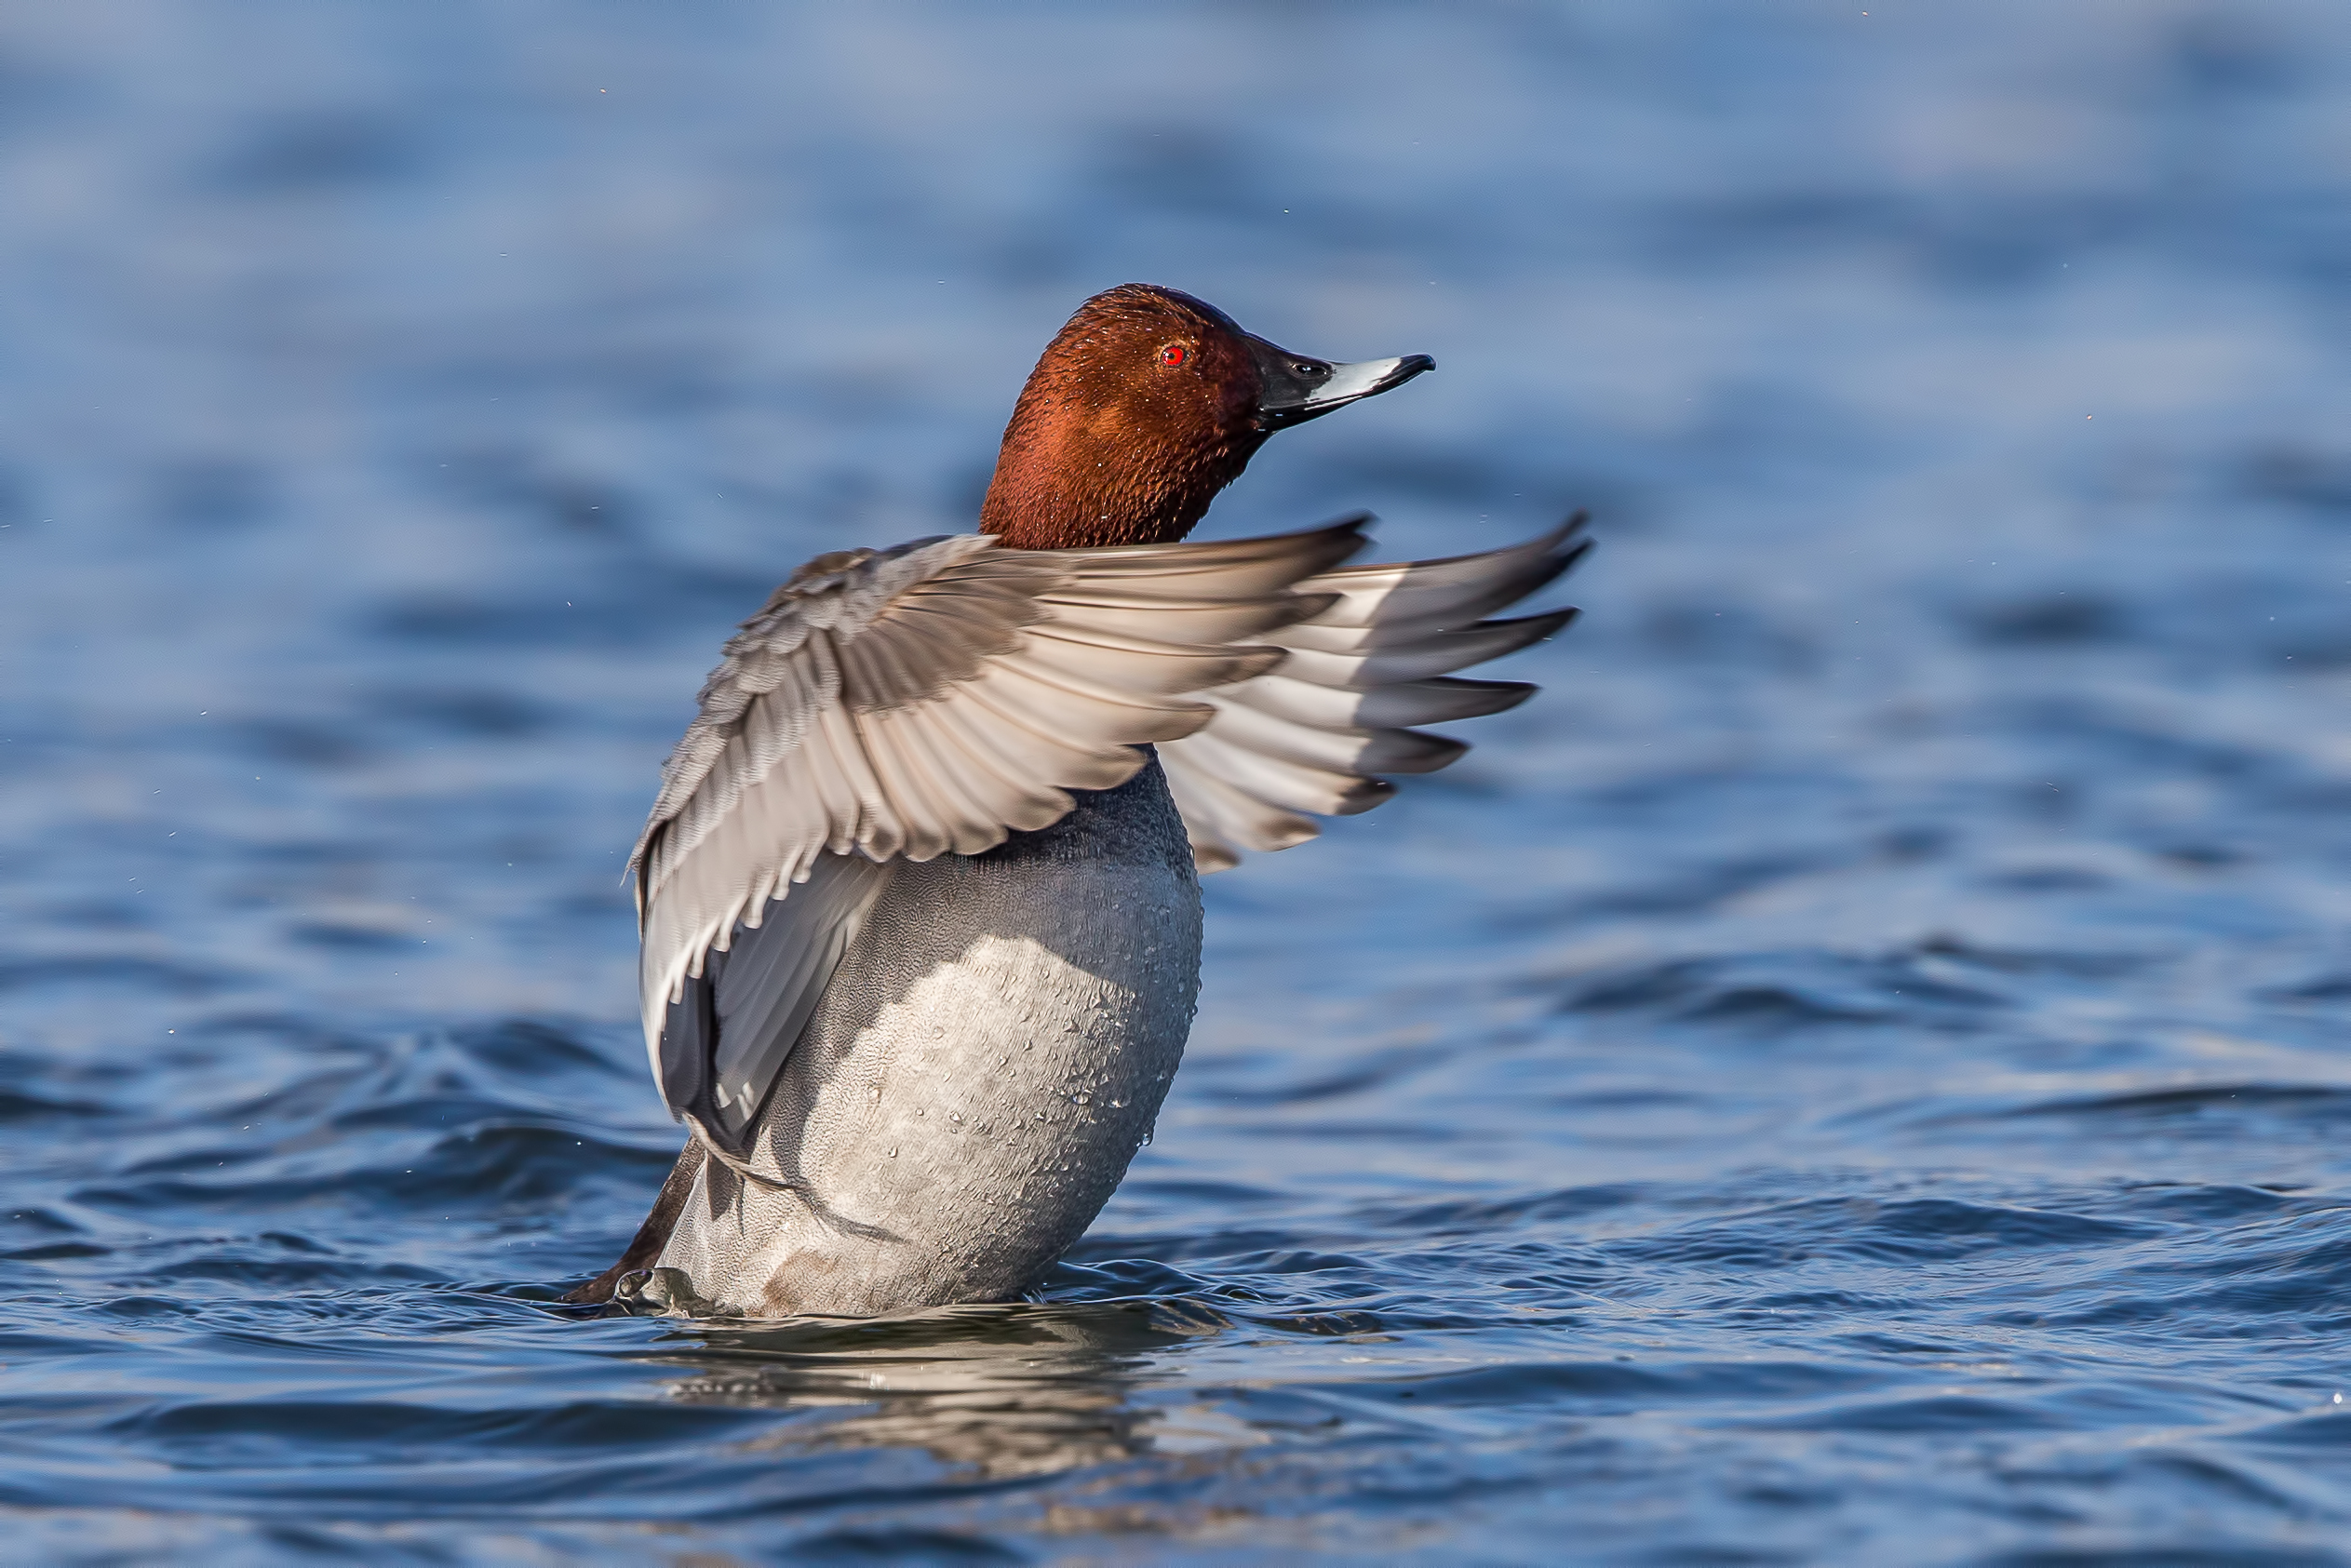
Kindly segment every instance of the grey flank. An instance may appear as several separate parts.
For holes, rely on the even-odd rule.
[[[898,864],[841,960],[751,1131],[748,1168],[780,1186],[746,1181],[717,1160],[704,1160],[653,1273],[623,1280],[623,1297],[758,1318],[810,1313],[856,1316],[1017,1294],[1085,1231],[1147,1137],[1177,1065],[1197,1003],[1202,906],[1185,831],[1155,758],[1121,787],[1073,794],[1075,810],[1048,828],[1014,835],[989,852]],[[759,961],[759,930],[742,931],[719,970]]]

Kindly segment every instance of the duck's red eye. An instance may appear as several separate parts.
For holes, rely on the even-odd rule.
[[[1172,343],[1163,347],[1160,355],[1161,361],[1163,365],[1174,367],[1184,365],[1188,357],[1188,352],[1185,346]]]

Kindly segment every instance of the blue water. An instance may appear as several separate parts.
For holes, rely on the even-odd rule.
[[[2351,1559],[2351,14],[2333,0],[1091,6],[81,3],[0,13],[0,1559],[34,1562],[1458,1561],[2302,1564]],[[1131,278],[1190,288],[1284,343],[1339,358],[1430,352],[1440,373],[1274,443],[1207,525],[1242,535],[1373,507],[1394,555],[1496,545],[1591,504],[1601,548],[1568,586],[1586,619],[1504,671],[1547,690],[1389,808],[1213,881],[1201,1023],[1152,1147],[1039,1302],[860,1326],[581,1320],[548,1304],[625,1242],[676,1148],[636,1040],[623,855],[721,637],[808,555],[968,527],[1011,399],[1041,343],[1086,293]]]

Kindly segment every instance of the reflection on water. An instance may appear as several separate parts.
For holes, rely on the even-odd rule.
[[[2330,0],[1819,5],[804,7],[519,0],[490,8],[86,0],[0,13],[0,1521],[18,1558],[142,1561],[1415,1561],[2331,1563],[2351,1537],[2351,637],[2350,236],[2351,11]],[[722,635],[809,555],[967,528],[1018,382],[1075,301],[1129,278],[1190,288],[1279,341],[1348,359],[1427,351],[1442,371],[1273,442],[1211,514],[1211,534],[1293,529],[1366,505],[1396,555],[1489,547],[1593,507],[1578,627],[1512,663],[1541,698],[1461,730],[1476,751],[1316,842],[1211,881],[1202,1012],[1152,1148],[1037,1302],[860,1326],[579,1317],[555,1298],[621,1249],[679,1146],[645,1081],[622,858]]]
[[[819,1423],[789,1425],[757,1444],[785,1454],[815,1449],[917,1449],[985,1480],[1041,1476],[1140,1455],[1246,1446],[1264,1441],[1246,1427],[1204,1407],[1172,1410],[1132,1400],[1139,1387],[1173,1383],[1148,1356],[1226,1327],[1223,1318],[1193,1304],[1172,1300],[1075,1305],[1025,1305],[945,1308],[878,1322],[805,1321],[785,1324],[697,1324],[678,1333],[700,1343],[692,1375],[670,1390],[680,1400],[835,1414]]]

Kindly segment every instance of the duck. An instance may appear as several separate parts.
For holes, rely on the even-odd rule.
[[[1417,726],[1499,713],[1529,699],[1533,685],[1455,676],[1558,633],[1577,610],[1492,618],[1568,571],[1588,547],[1581,514],[1521,545],[1442,559],[1356,566],[1369,515],[1274,537],[1194,542],[1186,537],[1271,436],[1404,385],[1435,368],[1427,355],[1341,363],[1287,351],[1179,289],[1131,283],[1087,299],[1047,345],[1015,402],[974,532],[825,553],[797,569],[722,648],[629,861],[639,925],[641,1023],[656,1092],[688,1136],[645,1221],[614,1265],[564,1298],[610,1309],[747,1319],[864,1318],[1023,1296],[1093,1223],[1151,1134],[1195,1017],[1202,962],[1201,876],[1317,837],[1319,817],[1364,812],[1468,748]]]

